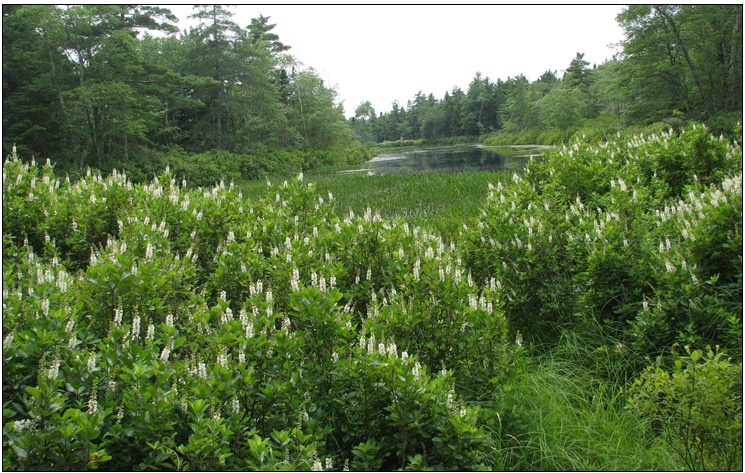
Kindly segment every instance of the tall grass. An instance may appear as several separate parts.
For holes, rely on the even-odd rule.
[[[589,368],[593,363],[576,359],[582,353],[587,354],[587,350],[576,337],[568,336],[549,354],[537,359],[535,365],[523,372],[506,395],[505,407],[512,436],[505,441],[510,468],[518,470],[543,470],[567,471],[577,470],[622,471],[681,470],[680,466],[662,438],[653,434],[649,425],[625,408],[626,401],[621,384],[611,381]]]
[[[368,206],[385,218],[401,217],[411,225],[425,227],[437,232],[449,241],[455,240],[459,235],[464,223],[475,220],[488,193],[488,185],[509,178],[509,174],[502,172],[429,173],[373,176],[359,175],[307,175],[306,181],[314,183],[321,196],[333,193],[336,213],[340,216],[346,216],[350,210],[357,214],[364,213]],[[264,180],[246,182],[240,185],[245,197],[256,198],[264,192],[266,184]]]

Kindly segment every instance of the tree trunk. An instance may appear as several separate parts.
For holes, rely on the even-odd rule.
[[[123,157],[123,162],[126,163],[128,159],[128,134],[125,129],[122,137]],[[126,113],[126,105],[124,108],[124,112]]]
[[[52,48],[48,37],[45,31],[42,30],[45,38],[50,62],[52,75],[55,85],[57,92],[58,98],[60,102],[63,113],[64,118],[67,119],[67,111],[61,88],[56,73],[56,69],[53,57]]]
[[[121,111],[123,123],[122,135],[123,161],[125,164],[128,160],[128,141],[127,118],[127,113],[128,109],[127,104],[127,94],[126,92],[122,94],[122,102]],[[126,85],[127,82],[126,75],[122,75],[122,82]]]
[[[58,98],[62,112],[63,118],[63,129],[68,123],[68,114],[67,109],[57,75],[51,43],[45,30],[42,29],[42,33],[45,39],[50,63],[52,76],[57,93]],[[73,133],[68,130],[68,134],[72,143],[73,152],[75,152],[76,145]],[[59,139],[60,149],[65,149],[64,138],[64,133],[60,133]]]
[[[76,161],[77,167],[82,170],[84,166],[84,156],[83,147],[80,141],[80,136],[74,133],[71,133],[72,149],[73,147],[74,158]]]
[[[217,108],[216,106],[217,112],[217,123],[216,121],[217,129],[217,135],[218,149],[222,150],[222,129],[221,131],[222,125],[221,118],[222,114],[221,99],[221,88],[222,84],[218,85]]]
[[[301,118],[303,125],[305,141],[306,147],[308,143],[308,138],[306,124],[304,117],[303,106],[301,97],[298,85],[296,81],[296,89],[298,97],[301,115]]]
[[[742,15],[735,15],[735,22],[732,33],[731,44],[731,51],[729,56],[728,69],[727,73],[728,77],[728,86],[726,91],[727,101],[726,108],[731,111],[738,110],[742,110],[742,100],[743,96],[742,83],[742,42],[737,40],[737,36],[742,34]],[[740,68],[737,67],[738,59],[740,62]],[[738,70],[740,71],[739,80],[738,79]],[[736,50],[739,44],[740,50]]]
[[[692,74],[700,95],[704,103],[704,107],[707,114],[711,114],[712,112],[710,100],[704,90],[697,70],[688,52],[688,50],[681,36],[673,19],[663,10],[656,6],[655,5],[654,9],[668,24],[673,32],[680,47],[684,57]]]

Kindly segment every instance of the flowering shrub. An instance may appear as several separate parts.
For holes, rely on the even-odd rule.
[[[146,185],[133,185],[120,173],[103,179],[95,173],[73,184],[56,178],[50,166],[27,165],[10,156],[3,169],[3,467],[9,469],[315,469],[484,469],[495,463],[494,411],[468,401],[488,399],[520,361],[520,347],[509,339],[495,280],[478,286],[462,263],[455,247],[446,247],[440,238],[398,221],[385,221],[370,211],[340,219],[333,216],[333,195],[321,196],[299,179],[268,187],[265,198],[249,202],[223,182],[211,189],[188,190],[168,171]]]
[[[512,184],[491,188],[480,219],[465,235],[464,260],[480,284],[494,278],[511,327],[534,339],[554,339],[559,330],[596,320],[615,331],[614,335],[644,354],[657,354],[676,341],[700,344],[720,344],[734,354],[742,354],[742,147],[709,135],[707,128],[694,124],[676,134],[669,133],[615,141],[593,146],[578,142],[548,154],[542,162],[530,162],[522,176],[515,175]]]

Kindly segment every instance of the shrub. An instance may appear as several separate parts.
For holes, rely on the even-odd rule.
[[[12,157],[4,164],[3,226],[3,467],[9,469],[218,469],[223,470],[340,468],[346,463],[356,468],[477,469],[499,464],[492,411],[471,401],[485,401],[520,360],[519,346],[507,340],[505,322],[494,288],[476,286],[459,260],[456,249],[417,228],[368,213],[339,219],[333,212],[333,195],[322,196],[299,179],[268,186],[264,196],[249,202],[224,182],[210,189],[190,189],[177,183],[176,171],[163,173],[146,185],[133,184],[119,173],[104,178],[95,173],[74,183],[58,183],[51,169],[24,165]],[[405,320],[411,332],[400,330],[395,320]]]
[[[712,134],[716,136],[722,135],[730,140],[735,139],[741,139],[742,135],[742,121],[743,117],[742,112],[720,112],[706,119],[706,123]]]
[[[411,140],[403,138],[399,140],[390,140],[381,142],[377,144],[377,147],[382,148],[409,147],[421,146],[424,142],[424,139],[419,139]]]
[[[104,175],[115,173],[126,174],[132,183],[147,183],[159,175],[164,168],[170,168],[178,182],[184,181],[191,187],[210,187],[222,182],[226,183],[260,179],[270,176],[284,178],[297,175],[300,171],[323,166],[346,166],[363,162],[373,157],[371,150],[357,140],[339,143],[327,148],[315,149],[283,148],[257,143],[237,151],[218,150],[214,149],[197,153],[188,152],[176,146],[159,151],[138,148],[126,162],[112,158],[101,163],[97,171]],[[74,181],[90,174],[90,170],[78,170],[65,161],[61,161],[54,166],[65,166],[64,170]]]
[[[353,141],[346,145],[336,145],[332,147],[324,149],[312,149],[304,152],[303,154],[306,164],[304,169],[311,169],[323,166],[341,166],[361,163],[370,159],[373,155],[370,149],[358,141]]]
[[[742,471],[742,363],[735,363],[719,350],[692,350],[686,346],[686,354],[674,357],[671,371],[664,369],[659,359],[655,367],[649,367],[635,382],[629,392],[629,408],[655,421],[664,434],[671,447],[676,451],[687,468],[691,470],[719,470]]]
[[[515,175],[512,183],[491,189],[478,222],[465,234],[464,260],[480,284],[495,278],[512,330],[518,329],[530,339],[555,340],[562,328],[581,326],[596,320],[613,329],[613,335],[642,354],[657,355],[675,342],[720,344],[735,353],[741,353],[742,247],[741,146],[710,135],[704,126],[693,124],[679,133],[632,137],[594,146],[579,142],[548,153],[541,162],[530,162],[522,176]]]

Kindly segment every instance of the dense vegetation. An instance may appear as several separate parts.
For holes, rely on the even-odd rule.
[[[514,175],[514,183],[506,189],[500,185],[492,190],[476,227],[465,236],[465,259],[478,281],[493,277],[504,281],[506,310],[514,327],[545,335],[537,326],[565,327],[595,321],[604,326],[615,339],[643,354],[655,356],[675,342],[726,347],[731,354],[742,356],[742,265],[742,183],[736,175],[742,168],[741,149],[711,135],[706,128],[694,125],[675,136],[666,133],[594,146],[577,142],[528,165],[523,176]]]
[[[214,185],[222,177],[254,178],[268,174],[293,174],[318,164],[342,164],[362,161],[370,156],[347,124],[341,107],[335,103],[336,91],[326,86],[312,68],[304,68],[286,52],[290,47],[281,43],[267,17],[256,18],[244,29],[233,22],[231,9],[216,4],[194,7],[199,26],[176,36],[175,17],[166,8],[131,5],[3,5],[3,152],[7,155],[14,144],[23,158],[52,159],[59,168],[78,173],[89,165],[109,172],[112,168],[125,169],[133,180],[148,180],[169,165],[194,185]]]
[[[168,173],[146,186],[133,186],[121,175],[87,177],[74,184],[58,181],[49,165],[40,170],[12,159],[5,165],[4,208],[4,385],[6,468],[80,468],[106,461],[109,468],[188,467],[201,469],[291,467],[307,469],[329,457],[340,468],[347,459],[355,469],[372,469],[424,464],[448,468],[489,463],[495,442],[483,431],[496,421],[479,422],[480,409],[466,405],[455,391],[455,379],[469,380],[461,387],[488,399],[515,362],[520,348],[506,339],[507,327],[493,288],[476,286],[457,256],[440,238],[400,221],[385,221],[370,211],[341,219],[331,216],[332,196],[320,196],[299,180],[270,188],[263,199],[249,202],[225,186],[187,192]],[[45,211],[27,211],[36,204]]]
[[[3,250],[3,470],[243,470],[266,469],[305,470],[742,470],[742,5],[630,6],[618,17],[627,34],[622,56],[592,69],[578,53],[562,79],[550,71],[532,84],[523,77],[494,82],[478,74],[465,93],[457,88],[442,101],[419,94],[409,106],[378,115],[365,103],[348,122],[331,89],[289,55],[265,16],[240,29],[224,6],[196,6],[199,26],[176,37],[169,10],[158,7],[97,5],[71,6],[3,5]],[[320,175],[371,156],[361,141],[378,140],[382,146],[407,146],[426,139],[565,142],[516,174],[479,173],[366,176]]]
[[[377,114],[369,102],[360,104],[351,122],[361,138],[380,142],[417,139],[438,140],[462,136],[482,137],[481,141],[491,144],[541,143],[556,144],[567,142],[573,135],[595,140],[606,139],[625,129],[644,127],[657,122],[664,122],[663,130],[690,120],[706,121],[717,134],[730,129],[742,116],[742,5],[630,5],[619,15],[618,20],[626,35],[621,54],[602,64],[590,66],[583,53],[576,53],[561,79],[556,71],[548,70],[532,83],[523,75],[495,81],[477,72],[465,91],[456,86],[439,100],[431,93],[418,92],[405,106],[395,102],[390,112]]]
[[[275,468],[306,469],[456,469],[489,468],[741,469],[742,452],[742,363],[729,359],[742,355],[742,148],[695,125],[677,134],[643,137],[593,147],[579,143],[549,154],[543,162],[530,165],[523,176],[500,180],[461,235],[448,244],[430,231],[373,212],[334,214],[335,198],[298,179],[268,187],[259,198],[248,199],[230,185],[188,191],[167,171],[147,185],[131,184],[122,174],[90,175],[74,183],[58,179],[51,166],[24,163],[11,155],[3,169],[3,465],[5,469],[160,468],[218,469]],[[560,356],[533,365],[522,344],[529,344],[538,358]]]

